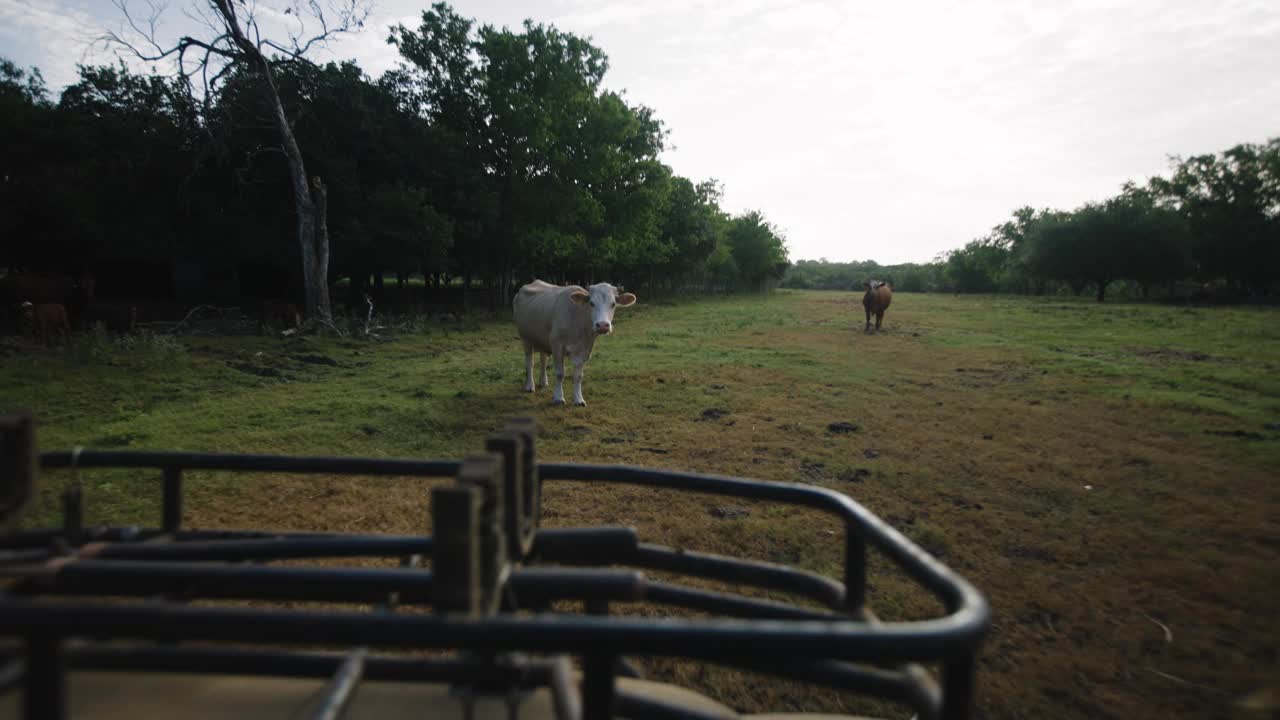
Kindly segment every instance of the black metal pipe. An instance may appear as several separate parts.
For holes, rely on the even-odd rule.
[[[25,677],[25,660],[20,656],[0,660],[0,696],[19,686]]]
[[[388,594],[383,601],[376,606],[377,610],[390,613],[395,612],[400,603],[400,593],[397,591]],[[415,569],[420,568],[423,560],[421,555],[416,554],[402,558],[399,565],[403,569]]]
[[[626,527],[539,529],[535,533],[530,556],[536,560],[572,564],[608,564],[626,561],[639,545],[638,534],[634,528]]]
[[[167,533],[173,533],[179,530],[181,526],[183,505],[182,468],[177,466],[166,466],[163,471],[162,516],[161,529]]]
[[[974,688],[975,660],[973,656],[954,659],[942,667],[943,702],[940,714],[941,720],[965,720],[971,716],[974,702]]]
[[[399,592],[401,602],[422,604],[430,601],[433,578],[430,572],[382,568],[279,567],[241,564],[162,562],[125,560],[77,560],[50,568],[36,579],[30,590],[83,595],[141,596],[168,594],[189,598],[218,598],[327,601],[360,603],[383,601],[389,593]]]
[[[947,568],[891,526],[845,495],[830,489],[795,483],[766,482],[716,475],[648,469],[628,466],[562,463],[543,463],[538,466],[542,480],[559,480],[613,482],[775,501],[806,506],[832,513],[845,520],[847,533],[864,536],[909,575],[942,601],[951,614],[963,611],[984,626],[989,622],[989,608],[984,597],[964,579]],[[854,557],[847,557],[846,585],[853,590],[864,584],[865,566]]]
[[[68,665],[74,670],[110,670],[154,673],[244,675],[319,678],[333,676],[346,657],[343,653],[270,651],[210,646],[165,646],[146,645],[133,647],[99,646],[69,648],[66,652]],[[541,686],[550,682],[551,662],[531,659],[518,664],[496,664],[486,661],[458,659],[428,659],[370,655],[365,660],[364,677],[374,681],[418,683],[464,683],[484,679],[507,685],[518,684],[523,680],[530,686]]]
[[[583,660],[582,698],[583,702],[583,715],[586,720],[611,720],[614,716],[616,694],[614,668],[616,656],[608,653],[592,653],[585,656]]]
[[[36,633],[27,636],[26,641],[24,689],[22,704],[24,719],[29,720],[59,720],[66,716],[66,701],[65,662],[61,648],[62,640],[59,636],[47,633]]]
[[[344,713],[354,696],[355,690],[363,675],[367,650],[362,647],[348,654],[324,691],[320,706],[312,717],[316,720],[338,720]]]
[[[121,543],[107,545],[94,551],[92,557],[98,559],[213,561],[238,562],[248,560],[262,561],[305,558],[370,557],[390,557],[412,555],[429,555],[432,550],[432,538],[428,536],[359,536],[295,537],[285,535],[277,538],[233,540],[183,540],[161,544]]]
[[[637,602],[643,599],[647,582],[642,573],[632,570],[620,569],[616,570],[549,567],[527,567],[512,570],[508,581],[520,601],[544,602],[548,600],[567,599],[580,599],[590,603],[596,602],[605,603],[612,601]]]
[[[844,587],[839,583],[822,575],[766,562],[741,560],[725,556],[689,551],[679,551],[667,547],[641,543],[630,557],[623,556],[618,562],[626,562],[648,569],[668,571],[798,594],[814,600],[834,610],[843,610]]]
[[[819,657],[881,663],[946,661],[973,655],[985,628],[983,617],[968,609],[940,619],[874,626],[850,620],[823,621],[697,620],[669,618],[657,623],[648,618],[571,616],[495,617],[466,621],[434,615],[401,615],[261,609],[52,603],[24,598],[0,598],[0,636],[55,630],[70,635],[122,638],[180,636],[190,641],[211,640],[231,642],[351,645],[408,648],[466,648],[480,652],[515,650],[546,653],[606,651],[624,655],[645,654],[713,659],[768,652],[775,657]]]
[[[660,603],[734,617],[785,620],[835,621],[847,618],[827,612],[806,609],[772,601],[753,599],[730,594],[650,581],[645,585],[644,596],[646,601]]]
[[[989,609],[984,598],[960,576],[956,575],[882,520],[846,496],[829,489],[793,483],[773,483],[713,475],[656,470],[625,466],[557,463],[543,463],[538,466],[539,480],[607,481],[779,501],[803,505],[835,513],[846,521],[848,532],[862,534],[914,578],[942,600],[950,613],[966,608],[979,617],[983,626],[989,622]],[[325,473],[445,477],[455,475],[461,464],[456,461],[428,460],[395,460],[348,458],[121,451],[80,451],[77,456],[70,452],[43,453],[40,460],[44,468],[85,467],[178,467],[197,470],[238,470],[258,472]],[[859,590],[865,587],[865,564],[857,552],[846,553],[846,595],[851,603]]]
[[[779,662],[758,656],[733,658],[726,661],[716,661],[721,665],[863,694],[912,705],[917,712],[935,713],[936,705],[917,708],[916,703],[928,696],[914,687],[916,679],[901,671],[884,669],[833,660],[816,659]]]
[[[74,547],[80,545],[83,541],[84,530],[83,523],[83,496],[81,488],[77,486],[73,486],[64,491],[61,498],[63,519],[63,529],[62,536],[67,544]]]
[[[614,716],[616,684],[616,664],[618,655],[608,652],[594,652],[586,655],[583,659],[582,700],[584,720],[611,720]],[[606,617],[610,614],[608,601],[590,600],[585,603],[585,611],[590,615],[598,617]]]
[[[14,551],[0,551],[0,567],[5,566],[14,566],[42,562],[58,554],[51,548],[46,549],[26,549]]]
[[[173,534],[173,543],[147,544],[142,542],[166,534],[163,530],[127,527],[87,529],[83,538],[88,542],[110,543],[92,550],[92,557],[119,559],[231,561],[337,557],[396,557],[414,554],[430,555],[433,548],[432,536],[328,533],[318,532],[279,532],[220,530],[180,530]],[[635,529],[622,527],[539,529],[535,537],[535,550],[543,560],[571,563],[581,558],[590,564],[600,564],[634,550],[638,543]],[[26,530],[0,537],[0,547],[5,551],[35,551],[50,547],[63,533],[57,530]],[[0,551],[0,564],[10,556]]]
[[[191,598],[225,598],[326,601],[331,602],[385,602],[389,595],[396,592],[400,604],[428,604],[433,599],[434,575],[427,570],[394,568],[290,567],[121,560],[78,560],[53,566],[42,566],[43,572],[35,575],[29,591],[87,595],[146,596],[165,593]],[[636,601],[641,598],[645,580],[636,571],[569,568],[525,568],[512,571],[509,578],[511,590],[522,600],[540,601],[570,599]]]
[[[553,706],[557,720],[581,720],[582,715],[580,697],[572,682],[572,667],[567,657],[563,656],[558,656],[551,661],[551,674],[549,685],[551,691]]]
[[[456,475],[460,462],[450,460],[385,459],[340,457],[170,452],[81,450],[75,466],[82,468],[161,468],[174,467],[190,470],[242,471],[263,473],[334,474],[385,476],[449,477]],[[42,452],[40,459],[42,468],[46,470],[73,467],[72,452]]]

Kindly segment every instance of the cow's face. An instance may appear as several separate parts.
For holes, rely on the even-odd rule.
[[[25,301],[21,303],[21,312],[23,317],[28,321],[32,321],[34,318],[34,305],[29,301]]]
[[[587,306],[591,313],[592,327],[597,335],[611,334],[614,314],[618,306],[626,307],[636,303],[636,296],[631,293],[619,293],[617,288],[607,283],[602,283],[590,286],[586,292],[576,292],[571,296],[574,302]]]

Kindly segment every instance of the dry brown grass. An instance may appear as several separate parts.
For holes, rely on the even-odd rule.
[[[1275,370],[1280,368],[1280,313],[1236,310],[1190,317],[1178,308],[898,295],[880,335],[863,335],[855,294],[789,293],[769,300],[743,299],[650,309],[620,320],[618,335],[604,340],[587,372],[588,408],[557,408],[518,392],[521,356],[505,324],[450,339],[410,339],[365,353],[371,364],[359,373],[334,372],[288,389],[266,384],[225,393],[243,402],[252,392],[274,418],[217,441],[220,449],[354,452],[375,455],[464,455],[507,416],[532,413],[544,428],[539,451],[543,460],[621,463],[821,484],[847,493],[934,552],[988,595],[995,610],[994,626],[980,661],[978,703],[982,718],[1111,718],[1236,717],[1233,700],[1270,678],[1279,666],[1280,442],[1275,431],[1255,439],[1208,434],[1280,420]],[[645,541],[795,564],[838,576],[840,526],[822,513],[736,500],[605,484],[555,483],[545,489],[546,525],[623,524],[637,527]],[[207,475],[196,481],[188,519],[201,526],[417,532],[427,528],[426,482],[275,477],[252,484]],[[867,710],[852,699],[715,668],[664,660],[649,663],[658,676],[692,684],[736,708]],[[872,576],[872,605],[887,619],[912,619],[937,613],[936,604],[879,561]],[[198,409],[174,405],[114,423],[165,447],[164,427],[191,427]],[[302,433],[299,409],[320,403],[351,408],[347,425],[373,423],[379,431],[347,434],[339,422]],[[743,519],[718,519],[709,511],[725,504],[749,510]],[[861,425],[858,432],[832,435],[825,426],[841,420]],[[53,431],[68,444],[80,435]],[[707,408],[728,413],[704,419]]]

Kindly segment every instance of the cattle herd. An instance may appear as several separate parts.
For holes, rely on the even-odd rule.
[[[566,359],[573,363],[573,404],[585,406],[582,388],[584,367],[591,357],[596,338],[612,333],[615,309],[636,304],[637,295],[605,282],[584,288],[576,285],[558,286],[536,280],[519,288],[512,301],[513,316],[525,353],[525,392],[548,387],[547,357],[552,358],[556,380],[552,397],[553,404],[565,404],[563,385]],[[69,342],[72,329],[87,329],[98,323],[115,332],[132,332],[138,324],[138,308],[133,303],[105,302],[96,299],[93,276],[43,275],[22,273],[0,276],[0,308],[14,332],[44,343]],[[864,283],[865,292],[862,301],[866,315],[866,332],[871,332],[871,315],[875,315],[875,331],[879,331],[893,295],[889,283],[870,280]],[[302,320],[297,306],[289,300],[268,300],[260,302],[261,325],[299,326]],[[539,354],[539,376],[534,378],[533,354]]]
[[[524,348],[525,362],[525,392],[534,392],[539,386],[534,374],[533,355],[538,353],[540,386],[548,387],[547,363],[548,355],[553,359],[556,380],[552,398],[553,404],[565,404],[563,385],[565,359],[569,357],[574,367],[574,405],[586,406],[582,388],[584,366],[590,359],[596,338],[612,333],[614,313],[617,307],[632,306],[637,296],[607,283],[594,284],[585,289],[579,286],[555,286],[537,279],[520,288],[513,300],[513,318]],[[866,314],[866,332],[871,332],[871,315],[876,316],[875,331],[880,331],[884,314],[891,302],[892,292],[890,283],[870,280],[863,284],[866,290],[862,301]]]

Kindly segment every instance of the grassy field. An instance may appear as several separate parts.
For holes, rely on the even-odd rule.
[[[10,339],[0,346],[0,408],[26,407],[39,413],[42,446],[454,457],[471,452],[510,415],[531,414],[540,421],[542,459],[624,463],[820,484],[846,492],[942,558],[990,596],[996,619],[978,671],[980,717],[1118,718],[1239,717],[1234,700],[1280,670],[1280,310],[1196,308],[1014,298],[898,294],[880,335],[864,335],[858,298],[852,294],[781,292],[772,296],[641,305],[618,313],[616,334],[600,341],[586,374],[587,408],[551,407],[548,392],[521,394],[523,358],[510,321],[498,320],[410,335],[385,343],[337,339],[191,338],[119,344],[85,340],[74,351],[43,351]],[[797,564],[838,576],[839,529],[829,518],[805,511],[626,487],[558,485],[547,488],[547,525],[632,524],[649,541]],[[411,532],[426,528],[425,495],[414,482],[266,476],[253,483],[205,472],[194,477],[187,506],[191,525]],[[849,698],[678,663],[653,663],[656,674],[694,684],[737,708],[866,709]],[[97,471],[85,477],[91,522],[157,522],[155,479]],[[870,593],[875,609],[890,620],[930,616],[938,608],[882,563],[877,563]],[[55,476],[30,522],[53,521]],[[742,506],[747,516],[721,520],[709,511],[722,504]],[[840,420],[861,426],[857,433],[831,434],[826,425]]]

